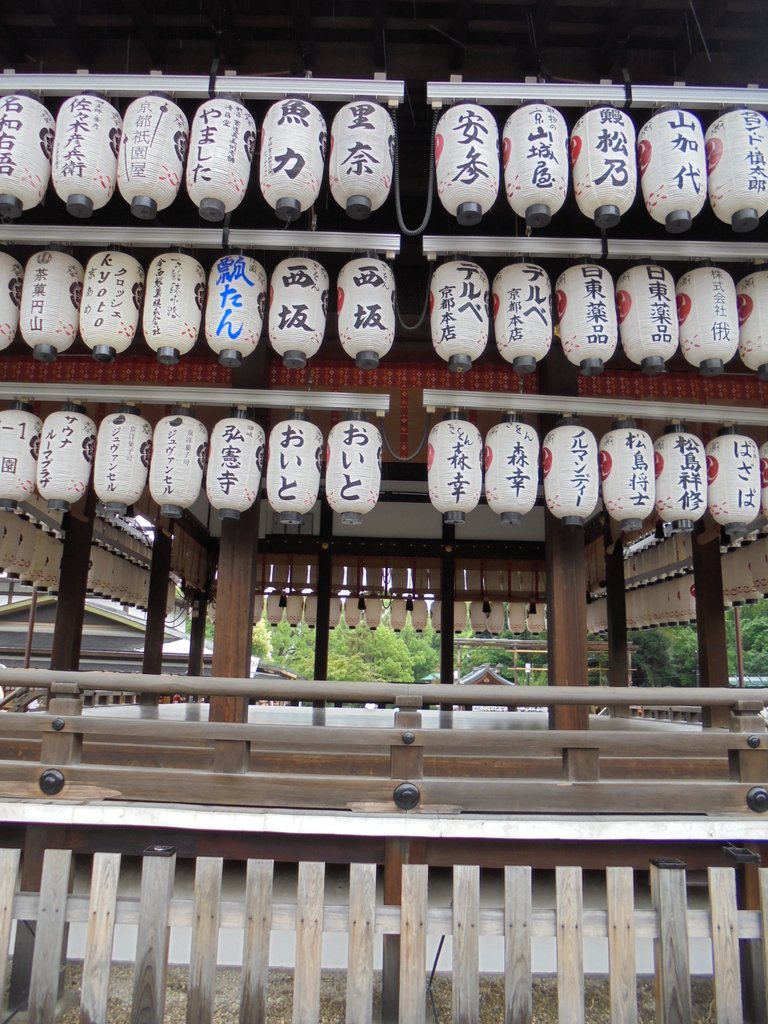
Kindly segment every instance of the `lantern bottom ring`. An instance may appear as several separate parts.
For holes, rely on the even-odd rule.
[[[519,512],[511,511],[505,511],[500,514],[500,522],[507,525],[516,525],[520,523],[522,518],[521,514]]]
[[[757,374],[759,380],[768,380],[768,363],[763,363],[758,367]]]
[[[238,368],[242,363],[242,355],[238,350],[232,349],[224,349],[219,354],[219,364],[225,367],[232,368]]]
[[[33,358],[38,361],[45,363],[51,363],[55,361],[58,353],[56,348],[54,346],[46,344],[38,344],[33,347]]]
[[[520,375],[526,375],[535,372],[537,364],[536,359],[532,356],[524,355],[514,357],[512,364],[513,370]]]
[[[357,353],[355,360],[356,367],[360,369],[377,369],[380,362],[378,354],[374,351],[370,350],[365,350]]]
[[[343,525],[354,526],[361,525],[363,517],[361,513],[350,511],[341,512],[340,520]]]
[[[465,522],[465,513],[461,511],[448,511],[443,514],[443,523],[447,525],[454,524],[461,524]]]
[[[18,508],[19,504],[18,500],[7,498],[0,498],[0,511],[6,511],[13,512]]]
[[[124,502],[113,501],[105,502],[105,511],[110,514],[123,515],[123,516],[128,514],[128,504]]]
[[[94,209],[93,201],[87,196],[83,194],[72,194],[67,197],[66,204],[66,209],[69,214],[77,218],[84,219],[90,218]]]
[[[725,531],[729,539],[732,540],[740,539],[746,536],[749,531],[750,523],[738,522],[740,523],[731,523],[725,526]]]
[[[298,219],[302,213],[300,200],[290,197],[286,197],[277,200],[275,207],[275,213],[280,220],[287,222],[292,222]]]
[[[689,230],[692,223],[692,216],[690,212],[686,210],[674,210],[667,214],[665,218],[665,227],[668,233],[673,234],[680,234]]]
[[[362,195],[353,195],[348,198],[345,207],[347,215],[354,220],[365,220],[370,216],[372,209],[371,200],[367,197]]]
[[[629,518],[627,519],[621,520],[620,525],[622,532],[628,533],[637,531],[642,529],[642,519],[638,518]]]
[[[131,201],[130,209],[132,214],[138,219],[145,220],[154,220],[158,211],[157,202],[152,198],[148,196],[136,196]]]
[[[461,226],[473,226],[478,224],[482,219],[483,213],[481,205],[478,202],[471,201],[460,203],[457,208],[456,215],[457,223]]]
[[[283,364],[286,368],[295,369],[301,369],[305,367],[307,363],[307,357],[301,350],[287,350],[283,355]]]
[[[570,515],[560,518],[561,524],[565,527],[574,528],[583,526],[584,522],[583,518],[581,516],[573,515]]]
[[[176,365],[179,361],[179,353],[176,348],[169,346],[161,346],[156,351],[157,361],[163,365]]]
[[[640,364],[641,372],[649,376],[658,374],[664,372],[666,366],[664,358],[660,356],[647,356],[642,359]]]
[[[183,510],[181,506],[170,504],[161,504],[160,509],[160,515],[172,518],[181,518],[183,514]]]
[[[0,217],[14,219],[19,218],[23,211],[23,206],[21,201],[18,197],[8,194],[0,194]]]
[[[580,362],[580,371],[583,376],[597,376],[603,373],[604,369],[604,364],[602,359],[595,357],[591,357]]]
[[[466,354],[454,354],[449,357],[448,364],[448,370],[457,373],[463,373],[472,369],[472,360],[470,356]]]
[[[218,518],[221,520],[236,520],[240,518],[240,513],[237,509],[229,508],[220,508],[218,511]]]
[[[722,360],[718,358],[710,358],[704,360],[699,364],[698,369],[701,376],[708,377],[712,377],[720,375],[724,372],[724,364]]]
[[[201,218],[209,222],[220,222],[224,217],[226,213],[225,205],[221,200],[214,198],[203,198],[199,205],[199,211]]]
[[[281,525],[293,526],[297,526],[301,524],[302,518],[300,513],[293,511],[283,511],[279,513],[279,521]]]
[[[63,499],[49,499],[47,503],[47,508],[49,512],[67,512],[70,508],[70,503]]]
[[[546,204],[533,204],[526,208],[525,214],[526,226],[533,228],[543,228],[548,226],[551,221],[551,212],[550,207]]]
[[[106,345],[95,345],[92,350],[92,357],[96,362],[108,363],[114,361],[116,355],[116,351],[112,346]]]
[[[677,520],[673,520],[670,524],[672,533],[692,532],[694,525],[694,521],[689,519],[681,519]]]
[[[731,218],[731,225],[734,231],[738,233],[746,233],[755,229],[759,223],[759,216],[757,210],[753,208],[745,208],[735,212]]]
[[[620,221],[620,211],[617,205],[607,204],[597,208],[594,213],[594,222],[595,226],[602,230],[616,227]]]

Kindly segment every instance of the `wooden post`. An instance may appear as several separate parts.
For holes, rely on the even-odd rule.
[[[383,905],[400,906],[402,901],[403,865],[424,862],[425,852],[422,841],[414,841],[397,837],[385,838],[383,885]],[[384,934],[383,940],[382,985],[382,1024],[398,1024],[404,1018],[400,1018],[400,958],[401,938],[400,934]]]
[[[320,540],[317,573],[317,613],[315,635],[314,680],[327,680],[330,630],[330,607],[332,576],[332,535],[333,513],[326,501],[321,504],[320,523]],[[315,702],[316,707],[325,708],[325,701]]]
[[[165,635],[165,627],[167,612],[168,586],[171,566],[172,538],[157,521],[155,528],[149,582],[144,650],[141,670],[145,674],[162,674],[162,651]],[[155,706],[158,702],[158,694],[141,694],[140,700],[141,706]]]
[[[608,647],[608,686],[626,686],[631,685],[627,636],[626,605],[624,582],[624,553],[622,541],[618,539],[611,544],[609,531],[607,532],[605,561],[606,573],[607,635]],[[629,707],[611,708],[611,717],[629,718]]]
[[[59,587],[52,643],[50,667],[54,669],[78,671],[79,666],[90,559],[90,552],[95,516],[96,496],[90,483],[85,498],[65,514],[63,522],[65,533],[60,570]]]
[[[194,600],[193,613],[191,621],[190,640],[187,674],[191,676],[202,676],[204,672],[204,654],[205,632],[207,621],[207,595],[198,592]]]
[[[658,938],[654,942],[657,1021],[661,1024],[688,1024],[692,1018],[685,864],[671,859],[658,859],[651,862],[650,874],[652,903],[657,915]]]
[[[698,648],[699,686],[728,687],[728,669],[719,530],[701,520],[695,525],[692,541],[693,568],[696,593],[696,616]],[[705,726],[728,728],[727,708],[703,708],[703,722]]]
[[[442,535],[442,550],[440,584],[441,611],[440,658],[440,684],[452,684],[454,680],[454,613],[455,591],[455,527],[451,524],[443,524]]]

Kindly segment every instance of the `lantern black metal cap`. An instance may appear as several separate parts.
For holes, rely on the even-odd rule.
[[[172,518],[181,518],[183,514],[183,510],[180,506],[171,504],[162,504],[160,507],[160,515]]]
[[[205,198],[200,201],[199,210],[200,216],[205,220],[211,222],[220,222],[224,217],[226,213],[225,205],[221,200],[214,198]]]
[[[461,226],[473,226],[479,224],[482,219],[483,213],[481,205],[476,202],[466,202],[458,205],[456,215],[457,223]]]
[[[447,525],[456,524],[463,524],[465,521],[465,513],[461,511],[448,511],[443,514],[443,523]]]
[[[94,210],[93,202],[88,196],[81,194],[72,194],[67,197],[66,204],[66,209],[69,214],[77,218],[84,219],[90,218]]]
[[[647,356],[642,359],[640,365],[642,373],[650,376],[659,374],[664,372],[665,368],[665,360],[660,356]]]
[[[512,511],[508,511],[500,513],[500,522],[506,525],[516,525],[520,523],[522,517],[520,513]]]
[[[230,508],[222,508],[218,510],[218,516],[220,520],[236,520],[240,518],[240,513],[238,510]]]
[[[301,514],[293,510],[289,511],[283,511],[279,513],[279,521],[281,525],[296,526],[301,524]]]
[[[753,231],[759,225],[759,216],[757,210],[753,208],[745,208],[734,213],[731,218],[731,225],[733,230],[738,233],[745,233]]]
[[[70,509],[70,504],[68,501],[61,499],[50,499],[47,504],[48,512],[66,512]]]
[[[57,357],[57,350],[54,346],[46,344],[38,344],[33,347],[33,358],[38,361],[45,363],[51,363],[55,361]]]
[[[343,525],[350,526],[357,526],[361,524],[363,517],[361,513],[353,511],[346,511],[341,513],[340,520]]]
[[[763,363],[758,367],[757,374],[758,379],[762,381],[768,380],[768,363]]]
[[[128,514],[128,505],[123,502],[112,501],[105,503],[105,511],[110,514],[122,515],[124,516]]]
[[[11,219],[18,219],[21,215],[23,211],[23,206],[21,201],[18,197],[8,194],[0,194],[0,217]]]
[[[580,362],[580,371],[583,376],[598,376],[604,372],[604,364],[602,359],[595,357],[591,357]]]
[[[277,200],[275,208],[275,213],[280,220],[287,222],[292,222],[298,219],[301,214],[301,206],[300,201],[294,198],[286,197]]]
[[[674,533],[691,532],[694,527],[694,522],[689,519],[681,519],[679,520],[675,520],[671,522],[671,532]]]
[[[130,209],[132,214],[139,219],[144,220],[152,220],[156,217],[158,210],[156,201],[148,196],[136,196],[131,201]]]
[[[307,358],[305,354],[298,350],[287,350],[283,356],[283,364],[286,368],[293,369],[301,369],[305,367],[307,363]]]
[[[457,373],[463,373],[472,369],[472,361],[470,356],[466,354],[454,354],[449,357],[448,364],[448,370]]]
[[[543,228],[548,226],[551,221],[551,212],[550,207],[546,204],[533,204],[526,208],[525,215],[526,225],[531,228]]]
[[[724,364],[722,360],[717,358],[710,358],[702,361],[698,367],[700,375],[707,377],[712,377],[720,375],[724,372]]]
[[[354,220],[363,220],[368,219],[372,211],[372,204],[368,197],[360,195],[353,195],[347,199],[345,208],[348,216]]]
[[[595,226],[602,230],[613,228],[619,224],[621,215],[618,206],[611,204],[607,204],[596,208],[594,215],[594,220]]]
[[[562,517],[560,521],[563,526],[573,528],[583,526],[584,521],[582,517],[574,515]]]
[[[621,528],[623,532],[628,533],[637,531],[642,528],[642,520],[638,518],[630,518],[621,521]]]
[[[675,210],[666,215],[665,220],[665,226],[668,233],[673,234],[680,234],[689,230],[692,223],[692,216],[690,212],[685,210]]]
[[[6,511],[13,512],[18,508],[19,504],[17,500],[8,498],[0,498],[0,511]]]
[[[526,375],[535,372],[537,364],[536,359],[532,356],[525,355],[523,356],[517,356],[513,359],[512,364],[513,370],[520,375]]]
[[[374,351],[370,350],[365,350],[358,353],[355,358],[355,363],[357,368],[366,370],[377,369],[380,362],[378,354]]]
[[[157,361],[163,365],[176,365],[179,361],[179,353],[177,349],[171,346],[161,346],[156,351]]]
[[[725,526],[725,531],[730,541],[731,540],[741,539],[748,534],[750,525],[749,523],[732,523]]]
[[[104,344],[93,346],[92,353],[92,357],[96,362],[107,363],[114,361],[116,355],[116,351],[112,346]]]
[[[225,367],[232,368],[238,368],[242,363],[242,355],[238,350],[232,349],[224,349],[219,354],[219,364]]]

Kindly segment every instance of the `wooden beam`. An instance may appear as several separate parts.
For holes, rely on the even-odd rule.
[[[620,538],[606,549],[605,563],[606,567],[606,592],[608,652],[608,686],[627,686],[631,684],[627,635],[626,604],[624,584],[624,551]],[[610,531],[605,539],[610,543]]]
[[[63,522],[65,533],[60,569],[59,588],[52,642],[50,667],[54,670],[78,671],[84,619],[91,546],[95,516],[96,496],[90,483],[85,497],[65,514]]]
[[[440,585],[441,610],[440,659],[440,681],[444,684],[452,684],[454,680],[454,624],[455,580],[455,526],[444,524],[441,545],[442,551]]]
[[[163,648],[167,610],[168,588],[170,573],[172,546],[172,537],[157,523],[153,543],[148,595],[144,651],[142,665],[142,673],[154,674],[162,672]],[[157,695],[142,694],[141,703],[147,705],[157,705]]]
[[[705,520],[699,520],[694,529],[692,543],[694,582],[696,593],[696,621],[698,644],[698,657],[699,685],[703,687],[728,686],[728,666],[719,530],[710,530]],[[703,718],[705,725],[719,725],[728,728],[728,717],[726,709],[713,709],[703,708]]]
[[[315,633],[314,679],[319,680],[327,680],[330,624],[330,606],[332,575],[332,536],[333,514],[328,502],[322,502],[320,514],[320,528],[317,567],[318,578],[317,583],[317,613]],[[324,702],[320,702],[320,707],[325,707]]]

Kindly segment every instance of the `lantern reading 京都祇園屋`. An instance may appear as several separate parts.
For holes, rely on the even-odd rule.
[[[122,130],[122,121],[115,107],[105,98],[93,93],[84,93],[64,99],[57,116],[52,161],[52,183],[57,195],[66,203],[67,212],[78,218],[89,218],[94,211],[103,208],[114,194],[117,182],[118,155]]]
[[[669,233],[678,234],[688,230],[694,217],[701,212],[707,195],[707,181],[704,136],[700,120],[689,111],[678,109],[667,109],[654,114],[640,130],[638,136],[637,153],[641,188],[646,208],[654,221],[664,225]]]
[[[706,445],[707,493],[707,506],[712,517],[717,524],[724,527],[730,539],[744,537],[752,523],[760,513],[760,463],[758,447],[752,438],[738,433],[731,427],[725,427]]]
[[[126,405],[101,420],[98,430],[94,468],[94,488],[96,495],[105,505],[107,513],[127,515],[131,506],[140,499],[147,482],[152,444],[152,429],[150,424],[140,416],[138,407]]]
[[[473,360],[482,354],[487,343],[489,328],[488,297],[488,278],[480,266],[471,261],[448,261],[437,268],[431,280],[429,300],[432,344],[438,355],[448,363],[448,369],[461,374],[471,369]]]
[[[115,251],[105,251],[94,254],[85,267],[83,294],[80,310],[79,326],[83,341],[91,351],[94,359],[100,362],[111,362],[116,355],[126,350],[134,339],[138,325],[144,290],[144,272],[138,261],[127,254]]]
[[[14,340],[19,326],[21,297],[23,280],[23,269],[21,264],[13,257],[7,253],[0,253],[0,350],[7,348]]]
[[[705,449],[699,438],[689,433],[679,424],[671,424],[654,443],[654,455],[656,486],[655,508],[662,521],[671,523],[673,532],[692,531],[694,523],[704,516],[707,505],[707,479]]]
[[[596,508],[599,488],[599,477],[597,443],[593,434],[578,423],[568,418],[547,433],[543,442],[541,454],[544,496],[547,509],[566,526],[582,526]]]
[[[32,348],[34,359],[44,362],[53,362],[59,354],[71,346],[77,335],[84,273],[82,265],[67,253],[51,248],[32,255],[27,262],[22,286],[19,324],[23,340]]]
[[[186,187],[191,200],[198,208],[201,216],[205,221],[218,222],[240,205],[246,194],[256,142],[256,122],[243,104],[230,97],[217,96],[204,102],[196,111],[191,125],[186,173]]]
[[[551,106],[541,103],[523,104],[509,116],[503,131],[502,154],[506,194],[510,205],[517,216],[525,218],[527,228],[541,228],[548,226],[552,217],[564,204],[568,187],[568,129],[562,114]]]
[[[544,358],[550,349],[553,334],[551,288],[549,276],[541,267],[534,264],[521,262],[508,265],[501,269],[494,279],[492,289],[492,304],[497,348],[504,359],[520,374],[532,373],[536,368],[537,362]]]
[[[49,511],[66,511],[85,494],[90,478],[95,451],[96,427],[93,421],[86,415],[82,406],[68,403],[61,410],[50,414],[43,423],[40,446],[36,469],[36,482],[38,493],[48,502]]]
[[[265,454],[265,435],[261,426],[243,414],[234,415],[218,421],[211,432],[206,479],[206,491],[211,506],[218,510],[219,519],[235,519],[252,506],[258,497]]]
[[[376,369],[380,360],[390,349],[395,337],[395,288],[394,275],[386,263],[377,259],[360,258],[345,263],[340,270],[337,281],[338,334],[344,351],[355,359],[358,369]]]
[[[327,137],[326,123],[320,111],[307,100],[297,97],[287,97],[272,105],[267,112],[262,125],[259,175],[262,194],[281,221],[293,222],[317,200],[322,181]]]
[[[739,327],[739,354],[742,361],[749,369],[757,372],[758,380],[768,380],[768,271],[756,271],[741,279],[736,286]]]
[[[273,510],[278,512],[282,525],[297,525],[316,503],[319,491],[323,454],[323,436],[319,428],[307,420],[297,417],[274,424],[269,436],[266,482],[268,501]]]
[[[205,285],[205,273],[199,262],[191,256],[181,253],[165,253],[154,258],[148,268],[142,321],[145,340],[157,356],[158,362],[165,365],[173,365],[194,346],[200,331]]]
[[[636,140],[634,125],[625,113],[613,107],[597,107],[587,111],[577,122],[570,137],[570,154],[575,198],[580,211],[602,229],[614,228],[631,206],[636,193],[637,175],[635,152]]]
[[[514,525],[534,507],[537,495],[539,472],[539,441],[535,430],[527,424],[511,418],[492,427],[486,435],[484,453],[485,477],[484,483],[486,499],[491,510],[500,516],[501,522]]]
[[[207,457],[208,434],[204,425],[185,407],[176,407],[170,415],[163,418],[156,424],[153,439],[149,478],[149,487],[152,498],[160,507],[160,515],[177,518],[196,501],[200,493]]]
[[[724,372],[724,364],[730,360],[737,351],[739,340],[738,315],[735,285],[730,275],[719,267],[697,267],[682,276],[677,282],[676,293],[680,348],[686,361],[697,367],[701,376],[714,376]]]
[[[378,210],[388,197],[392,185],[395,144],[394,124],[390,113],[379,104],[364,100],[357,100],[342,106],[332,121],[329,163],[329,183],[332,197],[347,213],[350,218],[357,220],[366,219],[372,211]]]
[[[204,325],[206,339],[210,348],[218,354],[220,365],[235,368],[256,349],[261,335],[266,307],[267,278],[263,266],[251,256],[226,254],[215,261],[209,273]]]
[[[134,99],[125,111],[118,163],[118,188],[123,199],[130,203],[131,213],[141,220],[153,220],[158,213],[170,206],[178,194],[182,180],[189,136],[189,126],[185,114],[171,99],[164,95],[148,94]]]
[[[0,442],[2,453],[0,460],[0,511],[14,511],[19,503],[34,496],[37,459],[40,447],[42,422],[32,411],[31,405],[17,401],[11,409],[0,411]]]
[[[270,284],[270,302],[268,318],[268,331],[271,345],[283,358],[283,364],[290,369],[303,368],[309,358],[316,354],[320,347],[325,332],[328,303],[329,278],[327,272],[320,263],[312,259],[298,257],[281,261],[274,269]]]
[[[616,301],[619,336],[623,350],[628,359],[649,375],[663,372],[667,361],[675,354],[678,346],[678,321],[675,300],[675,286],[671,274],[664,268],[654,265],[638,265],[631,268],[621,275],[616,284]]]
[[[599,443],[599,462],[603,504],[610,517],[621,524],[622,531],[627,532],[640,529],[645,518],[653,512],[655,499],[654,451],[652,439],[644,430],[638,429],[632,420],[617,421],[612,429],[602,436]]]
[[[768,163],[768,122],[762,113],[746,108],[729,110],[716,119],[707,130],[705,139],[708,193],[711,207],[717,218],[732,227],[734,231],[741,233],[753,230],[758,226],[759,220],[768,210],[768,190],[766,186],[766,167]]]
[[[603,372],[605,362],[612,357],[617,347],[618,333],[614,288],[611,276],[603,267],[593,264],[579,264],[567,268],[559,277],[556,284],[556,300],[561,344],[568,361],[580,367],[581,373],[587,376],[597,375]]]
[[[438,195],[443,206],[463,226],[476,226],[495,201],[499,187],[499,161],[498,128],[492,113],[482,106],[471,103],[459,103],[447,110],[436,125],[434,154]]]
[[[0,216],[4,219],[16,219],[25,211],[36,206],[43,200],[50,179],[52,151],[54,142],[55,120],[42,103],[32,96],[17,94],[0,96],[0,122],[2,129],[2,178],[0,184]]]
[[[428,488],[430,502],[442,514],[444,523],[453,524],[465,522],[466,514],[477,506],[481,495],[482,483],[482,440],[478,427],[464,419],[450,413],[448,418],[435,425],[429,433],[427,452]]]
[[[326,497],[333,511],[339,514],[344,525],[360,525],[362,517],[373,509],[378,501],[381,479],[382,438],[378,429],[367,421],[350,419],[333,425],[328,437],[326,465]]]

